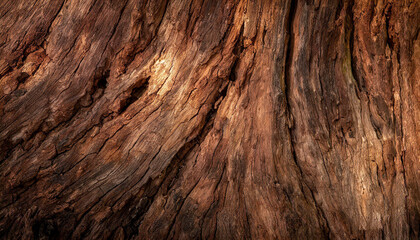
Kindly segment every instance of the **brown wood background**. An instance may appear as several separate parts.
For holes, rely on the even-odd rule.
[[[0,0],[0,238],[9,239],[167,239],[419,239],[420,229],[420,0],[44,0]]]

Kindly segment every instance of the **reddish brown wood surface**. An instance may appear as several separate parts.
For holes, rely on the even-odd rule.
[[[420,229],[420,0],[272,0],[56,0],[2,0],[0,4],[0,239],[329,239],[419,239]]]

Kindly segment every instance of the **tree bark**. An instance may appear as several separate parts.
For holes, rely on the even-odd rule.
[[[4,0],[0,5],[0,237],[6,239],[301,239],[419,239],[420,228],[420,0],[351,0],[347,1],[329,0],[139,0],[56,0]]]

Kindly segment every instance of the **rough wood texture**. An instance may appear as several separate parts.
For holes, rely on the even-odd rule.
[[[0,237],[7,239],[107,239],[173,239],[418,239],[420,234],[420,0],[348,0],[272,0],[117,0],[2,0],[0,4]]]

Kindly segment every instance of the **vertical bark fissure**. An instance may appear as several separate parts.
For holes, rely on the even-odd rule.
[[[286,43],[287,48],[285,58],[286,58],[285,65],[285,71],[284,75],[285,77],[284,81],[285,87],[285,98],[287,109],[287,115],[292,115],[291,107],[289,102],[290,98],[289,94],[290,90],[293,72],[291,70],[293,63],[294,42],[293,23],[295,16],[297,5],[297,1],[291,0],[286,19],[287,19],[286,29],[287,37],[287,45]],[[294,149],[294,145],[293,134],[291,129],[289,126],[289,134],[291,147],[291,151],[293,156],[293,159],[300,172],[300,176],[303,174],[300,166],[297,160],[297,157]]]
[[[295,34],[293,25],[295,20],[298,1],[291,0],[289,9],[287,17],[287,26],[286,30],[287,36],[287,46],[285,68],[285,90],[287,110],[288,115],[292,114],[290,103],[290,91],[292,79],[294,75],[292,71],[292,65],[294,65],[293,59],[294,57],[294,40]],[[306,186],[310,192],[311,201],[313,202],[318,213],[318,221],[325,223],[325,228],[320,229],[328,239],[331,231],[328,221],[322,208],[317,202],[314,195],[313,191],[306,182],[302,169],[299,163],[297,155],[295,151],[294,140],[294,132],[292,128],[288,127],[289,133],[289,138],[291,151],[295,164],[299,170],[301,182],[301,190],[304,195],[306,195],[303,186]]]

